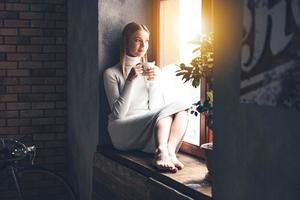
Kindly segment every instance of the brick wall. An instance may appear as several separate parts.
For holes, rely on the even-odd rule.
[[[34,143],[38,146],[38,155],[36,161],[63,174],[66,168],[66,74],[66,25],[65,0],[0,0],[0,137],[9,137],[18,138],[24,135],[32,135]]]

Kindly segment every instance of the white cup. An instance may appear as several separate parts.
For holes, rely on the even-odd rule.
[[[143,65],[143,67],[145,71],[149,69],[154,68],[155,64],[155,61],[151,62],[145,62]]]

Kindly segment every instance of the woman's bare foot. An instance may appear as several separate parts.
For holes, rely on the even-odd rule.
[[[155,152],[155,157],[153,161],[153,165],[158,169],[162,171],[176,173],[177,171],[177,169],[171,159],[169,155],[169,153],[167,148],[157,148]]]
[[[178,170],[180,170],[184,168],[184,164],[178,160],[178,159],[175,153],[169,153],[170,158],[173,163]]]

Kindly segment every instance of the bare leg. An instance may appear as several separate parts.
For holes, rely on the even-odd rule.
[[[177,113],[176,113],[173,120],[170,131],[170,134],[168,142],[168,148],[170,157],[175,166],[180,170],[181,169],[184,167],[183,163],[182,163],[177,159],[176,154],[178,150],[180,144],[183,138],[186,128],[188,119],[188,115],[187,111],[182,111]]]
[[[159,120],[156,127],[156,146],[155,157],[153,161],[154,166],[160,170],[165,171],[173,172],[177,172],[177,169],[173,163],[170,157],[168,149],[168,143],[170,130],[173,119],[173,118],[174,117],[170,116]]]

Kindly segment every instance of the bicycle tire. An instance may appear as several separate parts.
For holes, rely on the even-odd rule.
[[[64,178],[51,170],[38,166],[33,166],[25,168],[18,169],[17,176],[21,191],[24,200],[54,200],[52,199],[59,200],[76,200],[75,194],[70,184],[66,182]]]

